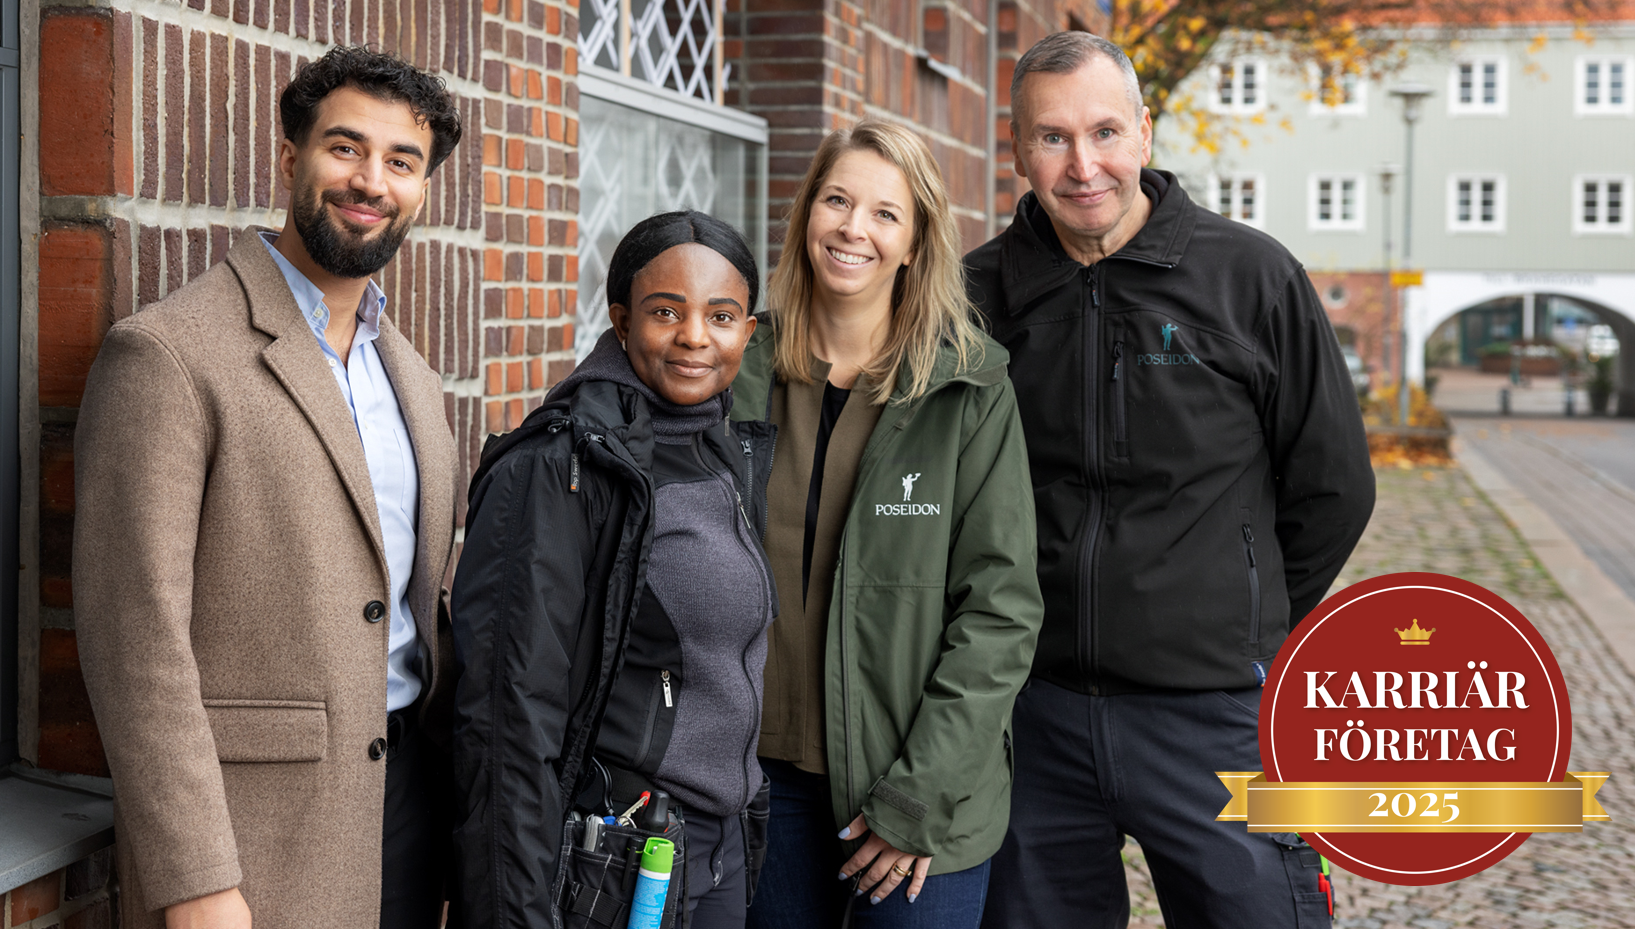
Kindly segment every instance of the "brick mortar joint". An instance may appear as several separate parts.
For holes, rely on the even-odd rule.
[[[865,31],[882,38],[882,43],[896,50],[907,53],[917,61],[917,66],[923,66],[923,62],[920,62],[918,53],[921,49],[878,27],[871,24],[865,26]],[[989,90],[985,85],[974,77],[966,75],[962,69],[958,81],[943,76],[943,79],[967,88],[979,96],[987,97]]]
[[[948,146],[950,149],[985,158],[987,153],[985,144],[968,142],[951,135],[938,131],[887,108],[865,104],[865,116],[882,119],[907,126],[928,139]]]
[[[962,5],[944,4],[936,8],[953,13],[953,18],[957,18],[970,25],[982,34],[986,34],[986,23],[978,18]]]
[[[263,27],[237,22],[229,16],[225,17],[166,0],[121,0],[117,9],[111,0],[41,0],[41,2],[74,6],[106,6],[131,16],[134,42],[139,21],[145,20],[159,27],[178,26],[185,33],[197,31],[288,53],[294,58],[317,59],[335,44],[276,30],[270,26]],[[480,77],[473,78],[439,70],[434,73],[456,97],[481,101],[489,95]],[[480,63],[484,54],[478,42],[472,42],[472,51]]]
[[[115,213],[115,196],[46,196],[42,195],[39,200],[39,215],[42,222],[79,222],[102,225],[111,228]]]
[[[109,195],[41,197],[41,219],[84,220],[123,220],[135,225],[169,229],[206,228],[219,225],[233,230],[255,226],[279,228],[286,214],[286,208],[271,206],[267,207],[186,203],[125,194]],[[435,234],[451,246],[480,247],[483,230],[475,226],[463,228],[449,222],[432,226],[418,220],[410,229],[406,242],[424,242],[427,236]]]

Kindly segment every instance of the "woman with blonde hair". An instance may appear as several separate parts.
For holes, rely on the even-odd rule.
[[[867,121],[826,137],[794,199],[782,255],[769,284],[770,323],[753,334],[734,385],[733,419],[768,420],[777,427],[765,536],[782,610],[770,633],[759,754],[772,788],[768,857],[748,925],[761,929],[834,926],[847,916],[859,927],[977,927],[991,858],[1005,835],[1010,799],[1009,714],[1030,667],[1043,609],[1035,572],[1035,522],[1025,448],[1004,350],[978,330],[963,285],[959,237],[940,171],[922,139],[894,123]]]

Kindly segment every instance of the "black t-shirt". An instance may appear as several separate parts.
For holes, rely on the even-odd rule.
[[[835,425],[848,400],[851,390],[839,388],[826,381],[823,396],[821,413],[805,515],[802,569],[802,599],[804,603],[809,580],[826,458],[827,447]]]

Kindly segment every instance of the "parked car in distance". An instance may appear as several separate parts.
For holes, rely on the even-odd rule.
[[[1352,346],[1340,346],[1354,387],[1360,398],[1366,399],[1370,393],[1371,379],[1367,366]]]

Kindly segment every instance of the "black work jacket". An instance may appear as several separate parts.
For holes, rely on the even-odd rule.
[[[638,618],[653,530],[653,432],[647,401],[634,390],[610,381],[587,381],[571,394],[538,409],[515,431],[489,440],[470,488],[465,541],[453,589],[452,614],[457,682],[454,719],[455,829],[457,926],[517,929],[552,928],[551,905],[558,891],[563,819],[589,780],[590,755],[650,777],[663,758],[646,748],[675,715],[653,702],[656,670],[621,667],[627,651],[657,653],[677,647],[667,622],[656,629]],[[704,441],[732,469],[757,536],[764,535],[766,485],[774,437],[770,423],[727,422],[704,432]]]
[[[1092,694],[1161,689],[1225,689],[1257,685],[1292,626],[1319,602],[1356,543],[1373,509],[1374,483],[1358,402],[1331,325],[1302,266],[1274,238],[1194,205],[1171,174],[1144,169],[1141,183],[1154,208],[1145,226],[1121,250],[1088,267],[1069,258],[1032,192],[1022,197],[1010,228],[966,257],[969,293],[1006,350],[1027,440],[1039,530],[1039,569],[1046,614],[1033,674],[1062,686]]]

